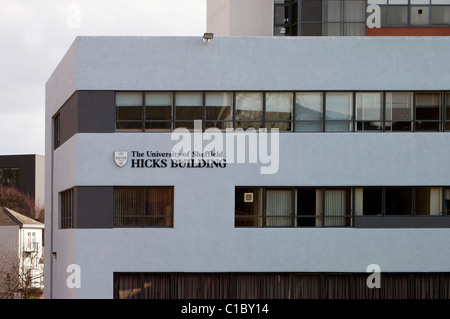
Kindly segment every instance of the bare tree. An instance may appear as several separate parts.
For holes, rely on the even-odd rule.
[[[13,243],[13,240],[6,242],[3,240],[0,244],[0,298],[12,298],[14,294],[20,292],[23,298],[29,298],[41,293],[38,283],[43,279],[43,266],[41,262],[38,249],[30,249],[24,250],[23,247],[18,247],[18,243]],[[12,187],[8,187],[0,186],[0,207],[6,207],[26,216],[44,223],[44,210],[31,196],[24,194]]]
[[[10,243],[6,244],[3,244],[0,253],[0,299],[12,299],[16,293],[20,293],[22,299],[37,298],[41,297],[43,293],[41,284],[43,277],[43,266],[37,249],[27,252],[22,252],[23,256],[19,259],[19,249]]]

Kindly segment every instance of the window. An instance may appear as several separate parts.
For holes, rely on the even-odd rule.
[[[383,215],[383,192],[381,188],[364,188],[362,191],[362,197],[357,196],[360,194],[355,194],[355,198],[362,198],[362,211],[363,215]]]
[[[235,225],[238,227],[262,227],[262,188],[258,187],[240,187],[235,189]]]
[[[296,36],[298,27],[298,1],[296,0],[289,1],[279,0],[275,0],[274,7],[274,36]]]
[[[450,188],[419,186],[415,187],[266,187],[235,187],[235,227],[354,227],[353,216],[435,216],[450,215]]]
[[[293,111],[293,93],[285,92],[267,92],[266,95],[266,103],[265,118],[266,128],[270,129],[277,128],[281,131],[291,131],[292,127]]]
[[[175,95],[175,128],[186,128],[192,130],[194,129],[194,120],[203,120],[203,93],[199,92],[176,92]]]
[[[385,215],[412,215],[413,213],[412,209],[413,201],[413,188],[397,188],[393,187],[391,188],[386,188],[385,193],[386,191],[385,199],[386,197],[385,204]]]
[[[116,92],[116,132],[152,132],[171,131],[176,128],[194,129],[194,121],[199,120],[202,124],[201,130],[216,128],[225,131],[229,128],[255,129],[266,128],[270,131],[273,127],[283,132],[400,132],[435,132],[450,131],[450,93],[426,91],[408,92],[289,92],[285,91],[269,92]],[[55,146],[59,145],[59,115],[54,118]]]
[[[352,124],[353,102],[353,94],[345,92],[326,92],[325,109],[325,131],[352,131]]]
[[[448,188],[444,188],[444,209],[445,215],[450,215],[450,187],[446,187]]]
[[[381,23],[381,27],[386,27],[387,25],[387,6],[381,6],[380,4],[379,8],[380,6]]]
[[[446,100],[445,115],[446,113],[445,122],[445,127],[446,131],[450,131],[450,93],[447,93],[446,96]]]
[[[295,130],[300,132],[317,131],[323,131],[323,93],[296,93],[295,114]]]
[[[139,92],[121,92],[116,94],[116,131],[143,131],[143,94]]]
[[[20,169],[18,168],[0,168],[0,186],[12,187],[16,187],[20,186]]]
[[[442,204],[441,199],[442,193],[442,189],[438,187],[416,187],[415,190],[415,196],[414,211],[415,215],[440,215],[442,211]]]
[[[205,97],[206,113],[206,121],[205,125],[206,129],[213,127],[218,128],[222,130],[233,127],[233,97],[232,93],[228,92],[207,92]]]
[[[416,105],[415,110],[416,114],[415,131],[441,131],[441,125],[443,106],[442,108],[443,96],[441,93],[416,93]]]
[[[410,7],[410,11],[411,19],[410,24],[414,26],[428,26],[430,23],[430,17],[429,6],[412,6]]]
[[[145,94],[145,131],[170,131],[172,128],[172,117],[173,101],[173,97],[172,93],[168,92],[149,92]]]
[[[413,4],[407,5],[401,5],[396,4],[392,5],[380,5],[381,11],[381,27],[403,27],[407,26],[420,27],[427,27],[431,26],[442,27],[448,27],[450,24],[450,6],[446,5],[422,4],[420,5]]]
[[[301,3],[301,36],[322,36],[322,0],[303,0]]]
[[[363,93],[358,92],[356,95],[356,116],[357,124],[356,131],[378,131],[383,129],[382,123],[383,123],[383,93]]]
[[[292,191],[288,189],[267,189],[266,192],[266,226],[276,226],[287,227],[291,226],[293,222],[292,201]]]
[[[322,15],[322,35],[327,36],[361,36],[365,35],[365,22],[366,8],[365,1],[359,0],[323,0]]]
[[[350,188],[331,188],[327,189],[317,188],[277,188],[255,187],[236,187],[235,196],[235,227],[346,227],[351,225],[350,221],[351,217],[350,212]],[[253,201],[247,200],[246,194],[253,194]]]
[[[436,26],[449,26],[450,24],[450,6],[443,6],[445,5],[440,6],[436,5],[432,5],[431,8],[431,25]]]
[[[320,220],[316,220],[316,215],[320,215],[321,201],[321,190],[317,190],[314,188],[302,188],[296,190],[296,222],[298,227],[313,227],[320,225]]]
[[[391,215],[400,216],[443,215],[442,202],[442,196],[446,194],[442,187],[365,187],[363,188],[355,188],[355,211],[356,215],[370,215],[374,216]]]
[[[71,189],[60,193],[60,217],[61,229],[68,229],[73,228],[75,227],[74,220],[74,206],[75,208],[74,199],[74,191],[75,190]]]
[[[388,25],[391,26],[407,26],[408,24],[408,6],[389,6],[388,9]]]
[[[53,145],[54,149],[58,148],[61,144],[60,127],[60,114],[57,114],[53,119]]]
[[[328,227],[332,226],[335,227],[341,227],[350,226],[350,189],[325,189],[323,192],[324,197],[323,220],[323,226]]]
[[[413,129],[412,121],[413,117],[413,93],[407,92],[387,92],[386,95],[386,131],[412,131]]]
[[[253,128],[258,129],[263,127],[263,92],[236,92],[236,127],[245,129],[249,128]]]
[[[116,187],[114,191],[114,202],[115,206],[114,223],[115,227],[173,227],[173,187]]]

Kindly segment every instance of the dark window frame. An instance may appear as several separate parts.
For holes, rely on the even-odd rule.
[[[345,132],[372,133],[388,132],[392,133],[397,132],[450,132],[450,118],[447,120],[447,113],[450,109],[450,91],[435,90],[431,91],[412,90],[408,91],[352,90],[338,91],[340,90],[322,91],[313,90],[309,91],[282,90],[278,91],[254,91],[256,90],[244,91],[194,91],[203,94],[202,117],[202,132],[209,128],[216,128],[226,133],[228,128],[233,129],[241,128],[246,129],[250,128],[252,123],[257,123],[262,125],[256,128],[265,128],[270,131],[270,124],[275,124],[274,128],[278,128],[280,133],[287,133],[291,132],[302,133],[320,132],[335,133]],[[141,128],[138,130],[117,130],[117,123],[126,121],[121,121],[116,119],[116,133],[125,133],[142,132],[149,133],[172,132],[180,121],[176,119],[174,115],[176,111],[175,98],[176,93],[181,92],[195,92],[193,91],[141,91],[142,96],[143,94]],[[366,121],[357,120],[356,97],[358,93],[382,93],[382,118],[380,122],[382,129],[378,130],[361,130],[357,128]],[[428,122],[437,124],[439,130],[422,130],[417,127],[417,123],[427,121],[416,119],[416,95],[425,93],[432,94],[441,94],[442,99],[439,111],[441,115],[440,120],[433,120]],[[146,119],[145,94],[154,92],[172,93],[172,118],[169,120],[150,120]],[[262,94],[262,120],[240,120],[236,119],[236,95],[239,93],[251,93],[253,92]],[[281,120],[279,121],[267,120],[266,107],[266,95],[269,93],[288,93],[292,94],[292,111],[290,120]],[[207,120],[206,115],[206,95],[209,93],[226,93],[231,95],[232,104],[232,118],[229,120]],[[348,120],[328,120],[326,117],[327,103],[327,93],[348,93],[353,95],[352,102],[351,118]],[[296,117],[298,113],[296,109],[297,99],[297,94],[314,93],[322,94],[322,103],[321,108],[322,116],[322,120],[297,120]],[[387,95],[391,93],[403,93],[412,95],[411,108],[411,120],[399,120],[387,119]],[[163,130],[165,129],[146,130],[146,123],[170,123],[171,129]],[[54,118],[54,138],[55,150],[59,142],[59,135],[55,131],[60,131],[59,116],[59,112]],[[328,124],[335,124],[338,123],[348,123],[351,127],[347,130],[326,130]],[[297,125],[304,124],[318,124],[322,129],[306,130],[301,130],[297,131]],[[391,129],[394,123],[405,126],[403,128]],[[289,124],[291,129],[282,129],[285,123]],[[217,123],[217,126],[209,126],[210,123]],[[238,123],[249,124],[249,126],[238,125]]]
[[[59,112],[52,118],[53,130],[53,149],[56,150],[61,144],[61,123],[60,119],[61,117]]]
[[[381,189],[381,209],[382,209],[381,213],[377,215],[381,217],[388,216],[407,216],[411,217],[418,216],[422,217],[425,216],[450,216],[450,209],[448,209],[448,213],[446,210],[445,195],[446,188],[450,190],[450,187],[442,186],[363,186],[354,188],[358,188],[367,189]],[[410,214],[391,214],[387,213],[386,206],[386,190],[391,189],[406,189],[408,188],[412,188],[411,206],[411,210]],[[442,199],[440,205],[440,210],[439,214],[435,215],[427,214],[418,214],[416,205],[417,195],[417,190],[421,188],[441,188],[440,195]],[[357,216],[374,216],[376,215],[365,214],[363,210],[361,215],[354,215]]]
[[[239,188],[243,189],[248,188],[253,188],[261,190],[261,210],[259,215],[248,215],[236,214],[237,201],[235,200],[235,228],[299,228],[312,227],[299,225],[298,222],[301,218],[310,218],[315,220],[315,228],[348,227],[354,226],[353,219],[354,215],[351,205],[351,201],[352,187],[316,187],[264,186],[235,186],[235,198],[236,200],[236,190]],[[321,191],[321,211],[319,215],[298,215],[295,203],[296,204],[297,192],[303,189],[312,189]],[[267,192],[272,190],[288,190],[291,192],[290,215],[267,215]],[[332,214],[330,215],[325,215],[325,203],[326,191],[341,190],[346,191],[346,215],[341,215]],[[291,218],[290,225],[267,225],[267,219],[272,217],[287,218]],[[237,225],[237,220],[243,218],[261,219],[256,226],[241,226]],[[326,225],[325,221],[335,220],[338,218],[344,219],[344,225],[340,224],[336,225]]]
[[[450,186],[349,186],[335,187],[331,186],[323,187],[305,186],[301,187],[297,186],[235,186],[234,205],[235,209],[234,214],[234,228],[303,228],[307,227],[318,228],[343,227],[354,227],[355,223],[355,217],[369,216],[386,217],[397,217],[401,216],[412,217],[441,217],[450,216],[450,190]],[[386,205],[387,197],[385,192],[390,189],[411,189],[411,212],[407,214],[391,214],[387,212]],[[267,192],[271,190],[288,190],[291,192],[290,215],[268,215],[267,208]],[[417,191],[421,188],[439,188],[440,195],[439,214],[423,214],[419,213],[416,206],[417,198]],[[253,189],[261,193],[258,205],[260,206],[258,214],[248,214],[242,213],[238,214],[237,208],[243,203],[237,200],[238,189]],[[298,210],[299,190],[309,190],[320,191],[321,198],[315,198],[316,204],[320,200],[321,202],[320,207],[315,206],[315,210],[314,214],[298,214]],[[345,214],[326,214],[325,210],[327,191],[340,190],[345,191],[346,210]],[[376,189],[381,190],[381,212],[378,214],[365,214],[363,196],[364,189]],[[267,225],[267,218],[275,217],[291,218],[290,225]],[[362,203],[361,212],[357,212],[356,199],[355,193],[357,188],[362,190],[361,197]],[[310,224],[300,224],[300,219],[309,219],[314,220],[314,225]],[[326,221],[337,220],[336,224],[325,223]],[[448,199],[446,199],[446,190],[449,194]],[[249,224],[245,224],[246,220]]]
[[[74,188],[72,188],[59,193],[59,198],[60,208],[59,206],[60,214],[60,229],[72,229],[76,227],[75,222],[75,192]]]

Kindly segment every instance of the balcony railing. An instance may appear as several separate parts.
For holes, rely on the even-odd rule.
[[[39,247],[39,243],[37,242],[26,242],[24,245],[23,250],[26,252],[34,252],[38,251]]]

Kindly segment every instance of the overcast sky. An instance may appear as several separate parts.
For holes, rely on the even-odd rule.
[[[45,84],[53,71],[68,49],[77,35],[90,36],[200,36],[206,31],[206,0],[0,0],[0,155],[33,154],[45,155],[44,124],[45,92]]]

